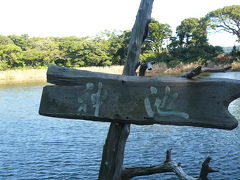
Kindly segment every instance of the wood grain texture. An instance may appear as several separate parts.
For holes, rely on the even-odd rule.
[[[141,124],[139,125],[154,124],[183,125],[204,127],[226,129],[233,129],[238,125],[237,121],[228,111],[228,107],[229,103],[240,96],[240,81],[227,79],[210,79],[204,78],[193,80],[189,80],[184,78],[171,76],[157,77],[142,77],[114,75],[76,70],[54,66],[50,66],[48,72],[48,81],[57,85],[44,87],[40,108],[40,114],[49,116],[100,121]]]
[[[116,123],[112,122],[109,128],[108,134],[105,142],[103,150],[102,157],[98,179],[101,180],[120,180],[122,172],[125,146],[128,136],[130,132],[130,124]],[[144,35],[143,28],[146,29],[146,19],[150,19],[151,15],[153,0],[141,0],[141,1],[135,23],[131,34],[131,38],[128,49],[127,58],[124,68],[123,75],[136,75],[136,69],[139,63],[140,50],[142,43],[139,43],[139,40],[142,40]]]

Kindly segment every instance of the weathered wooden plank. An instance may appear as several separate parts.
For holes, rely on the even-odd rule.
[[[227,79],[203,79],[189,80],[179,77],[140,77],[113,75],[101,73],[96,73],[70,69],[61,67],[51,66],[48,71],[48,81],[57,85],[44,86],[39,114],[48,116],[99,121],[119,122],[123,123],[144,124],[159,124],[182,125],[216,128],[227,129],[232,129],[237,127],[238,122],[228,111],[228,107],[229,103],[240,96],[240,81]]]

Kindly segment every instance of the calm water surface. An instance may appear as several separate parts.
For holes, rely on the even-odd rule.
[[[25,85],[23,86],[0,86],[0,180],[8,180],[15,179],[19,180],[42,179],[72,180],[76,179],[87,180],[93,180],[97,179],[100,164],[102,148],[108,131],[109,123],[101,123],[86,121],[50,118],[38,115],[38,109],[43,85]],[[190,127],[166,126],[159,125],[145,126],[140,126],[132,125],[130,135],[126,146],[124,162],[125,166],[136,166],[157,164],[163,162],[165,157],[165,151],[170,148],[173,148],[172,156],[175,161],[181,162],[184,169],[189,175],[198,176],[201,164],[206,157],[210,155],[213,160],[211,163],[212,167],[219,170],[219,173],[214,173],[209,176],[211,180],[240,180],[240,131],[239,127],[231,131]],[[134,178],[135,180],[148,179],[175,180],[176,176],[170,173]],[[240,119],[240,100],[236,100],[231,104],[229,108],[231,112],[236,118]],[[226,77],[240,80],[240,73],[226,73],[222,74],[212,74],[211,77]]]

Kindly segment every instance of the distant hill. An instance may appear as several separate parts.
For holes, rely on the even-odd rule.
[[[233,46],[228,46],[230,47],[222,47],[225,53],[228,53],[232,51]],[[239,45],[235,47],[238,48],[236,49],[240,50],[240,45]]]

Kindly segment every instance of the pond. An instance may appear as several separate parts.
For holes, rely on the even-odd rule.
[[[16,179],[20,180],[35,179],[61,179],[65,180],[70,179],[92,180],[97,179],[101,158],[102,148],[108,131],[109,123],[102,123],[87,121],[51,118],[38,115],[39,104],[43,85],[24,85],[20,86],[0,86],[0,179]],[[162,163],[165,157],[165,150],[172,148],[172,159],[183,164],[181,165],[187,174],[198,177],[202,161],[208,156],[212,156],[211,166],[221,172],[210,174],[210,179],[224,180],[228,179],[235,180],[240,180],[240,128],[238,127],[232,131],[192,127],[178,126],[155,125],[143,126],[132,125],[130,134],[126,145],[124,166],[145,166]],[[146,179],[155,179],[170,180],[177,179],[175,175],[170,173],[134,178],[135,180]],[[240,100],[237,100],[230,104],[229,110],[236,118],[240,119]],[[240,79],[240,73],[219,73],[217,74],[211,74],[211,77],[223,77],[235,79]]]

